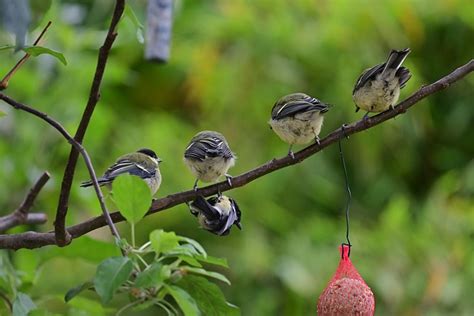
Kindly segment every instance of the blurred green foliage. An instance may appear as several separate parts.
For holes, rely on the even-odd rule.
[[[150,64],[143,59],[143,46],[137,42],[135,23],[125,18],[121,21],[103,82],[101,97],[84,142],[99,174],[119,155],[149,146],[165,161],[162,165],[163,182],[157,197],[192,188],[193,177],[182,162],[183,151],[190,138],[199,130],[211,129],[223,132],[239,159],[230,174],[237,175],[278,156],[285,156],[287,148],[267,126],[272,103],[282,95],[300,90],[334,105],[326,117],[321,137],[345,123],[359,119],[351,99],[352,86],[363,69],[384,61],[391,48],[412,48],[405,64],[414,74],[400,97],[405,98],[422,85],[432,82],[474,57],[474,8],[471,0],[326,1],[317,0],[273,1],[266,0],[176,1],[170,62],[165,65]],[[405,114],[343,142],[353,196],[351,214],[352,260],[375,294],[377,315],[471,315],[474,310],[474,197],[474,106],[474,76],[470,76],[421,102]],[[344,239],[344,177],[335,145],[298,165],[275,172],[229,193],[241,206],[244,231],[234,230],[229,237],[218,237],[198,228],[197,222],[184,205],[150,216],[137,225],[138,242],[143,242],[154,228],[160,228],[199,240],[210,254],[228,259],[231,272],[225,271],[233,286],[222,286],[227,298],[241,308],[243,315],[315,315],[317,299],[337,266],[339,258],[337,247]],[[66,67],[45,54],[31,60],[13,78],[5,93],[58,119],[73,134],[86,103],[97,56],[112,9],[113,1],[52,1],[50,8],[33,0],[35,29],[29,36],[29,44],[50,18],[54,22],[41,45],[62,52],[69,62]],[[37,200],[35,210],[48,212],[50,219],[46,226],[13,228],[10,233],[26,230],[51,231],[62,175],[70,147],[51,127],[34,117],[0,104],[0,110],[8,115],[0,118],[0,209],[3,215],[14,209],[43,170],[49,170],[53,176]],[[24,250],[9,254],[24,279],[20,291],[30,294],[37,305],[55,313],[71,315],[97,315],[110,313],[110,306],[101,308],[97,296],[79,297],[66,305],[61,299],[66,291],[91,276],[96,266],[111,250],[90,254],[88,243],[97,244],[92,238],[112,242],[107,227],[79,239],[66,248],[48,247],[34,251]],[[80,181],[89,178],[84,164],[79,160],[67,221],[71,225],[101,213],[93,190],[79,188]],[[1,52],[0,74],[5,74],[22,55]],[[145,0],[129,2],[144,24]],[[0,45],[14,44],[14,38],[0,31]],[[119,228],[125,235],[128,227],[122,223]],[[120,306],[115,298],[111,306]]]

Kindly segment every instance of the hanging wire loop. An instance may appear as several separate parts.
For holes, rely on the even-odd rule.
[[[352,245],[350,241],[349,234],[350,236],[350,206],[352,198],[352,195],[349,183],[348,174],[344,156],[342,148],[341,139],[338,141],[339,151],[340,157],[343,168],[345,179],[345,183],[347,195],[346,207],[345,210],[346,232],[346,243],[341,244],[343,245],[347,245],[349,247],[348,254],[348,258],[350,255],[351,247]]]

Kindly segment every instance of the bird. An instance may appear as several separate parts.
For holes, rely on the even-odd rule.
[[[146,148],[142,148],[133,153],[126,154],[118,158],[115,163],[106,170],[103,176],[97,179],[100,186],[112,183],[115,178],[123,174],[128,174],[138,176],[146,182],[153,196],[160,187],[162,179],[159,167],[159,165],[162,161],[153,150]],[[93,185],[92,181],[81,182],[81,187],[88,187]]]
[[[227,179],[230,186],[232,186],[231,178],[233,177],[226,173],[230,167],[234,166],[236,158],[235,154],[231,150],[224,136],[220,133],[213,131],[201,131],[193,137],[184,152],[184,161],[196,178],[193,188],[196,192],[199,179],[201,182],[214,182],[220,177],[224,175]]]
[[[269,121],[270,128],[284,141],[290,144],[288,154],[294,159],[292,148],[294,144],[307,144],[314,140],[319,144],[319,136],[324,118],[323,114],[329,110],[330,105],[324,103],[319,100],[304,93],[294,93],[281,97],[274,105],[271,112],[271,118]]]
[[[236,225],[241,231],[242,227],[240,222],[241,220],[241,212],[235,200],[223,195],[220,195],[212,197],[207,200],[199,194],[196,199],[189,204],[190,210],[193,215],[197,217],[201,227],[217,235],[221,236],[229,234],[232,226]]]
[[[390,108],[393,109],[399,98],[400,91],[411,77],[410,71],[405,67],[401,66],[410,51],[409,47],[402,50],[391,50],[386,62],[365,70],[358,79],[353,90],[353,100],[356,105],[356,113],[360,109],[367,111],[363,118],[367,118],[369,112],[383,112]]]

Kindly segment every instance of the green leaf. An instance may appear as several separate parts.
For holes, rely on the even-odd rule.
[[[197,267],[202,267],[198,260],[197,260],[191,256],[187,255],[179,255],[178,258],[191,265]]]
[[[152,247],[157,254],[164,253],[168,252],[178,247],[179,247],[179,242],[180,238],[173,232],[166,232],[160,229],[154,231],[150,233],[150,240]]]
[[[183,245],[179,245],[179,246],[167,251],[166,250],[166,255],[169,256],[175,256],[184,255],[192,257],[198,256],[199,255],[195,248],[191,245],[189,244],[185,244]]]
[[[13,303],[13,307],[12,312],[13,310],[13,316],[27,316],[29,312],[37,308],[36,307],[36,306],[29,296],[23,293],[19,292],[18,292],[16,297]]]
[[[35,57],[43,54],[47,54],[52,56],[58,59],[62,64],[67,65],[67,61],[63,54],[59,52],[45,47],[39,46],[26,46],[21,49],[24,51],[28,54]]]
[[[27,283],[32,284],[35,280],[37,276],[39,261],[39,257],[37,252],[34,252],[28,249],[21,249],[16,251],[15,256],[15,266],[21,279],[23,284]]]
[[[20,281],[18,277],[17,273],[10,261],[7,250],[0,250],[0,289],[9,294],[16,294],[16,289],[19,284],[20,286]]]
[[[207,254],[204,248],[196,241],[190,238],[185,237],[181,236],[179,236],[179,240],[182,241],[184,241],[192,245],[202,256],[206,257],[207,255]]]
[[[197,305],[195,300],[190,296],[188,292],[177,286],[169,285],[171,286],[165,286],[168,292],[174,299],[183,312],[185,316],[194,316],[201,315],[200,311]]]
[[[149,209],[152,197],[151,192],[146,183],[139,177],[126,174],[118,177],[114,180],[113,187],[113,198],[120,212],[130,224],[135,224],[142,219]]]
[[[8,115],[4,112],[0,110],[0,118],[5,116]]]
[[[60,248],[41,248],[38,252],[43,263],[51,258],[60,257],[65,257],[73,259],[81,258],[94,264],[98,264],[108,258],[120,255],[120,251],[113,243],[97,240],[87,236],[83,236],[80,238],[74,239],[68,247]]]
[[[86,315],[101,316],[114,315],[113,311],[116,309],[108,308],[104,308],[100,303],[95,300],[86,298],[87,297],[79,296],[72,300],[66,304],[71,307],[67,315],[69,316],[74,315]],[[71,311],[75,311],[75,313],[71,313]]]
[[[192,294],[202,314],[207,316],[234,315],[240,315],[240,310],[227,302],[224,295],[219,287],[205,278],[197,276],[189,275],[180,281],[177,285],[188,292]]]
[[[83,291],[87,289],[92,288],[94,284],[90,281],[89,281],[69,290],[65,295],[64,299],[66,303],[79,294]]]
[[[61,314],[53,313],[49,312],[48,310],[42,309],[36,309],[28,313],[28,316],[62,316]]]
[[[102,262],[97,268],[96,274],[94,280],[94,286],[96,291],[104,304],[108,303],[112,298],[116,290],[126,281],[127,281],[133,269],[133,265],[131,260],[127,257],[112,257]]]
[[[224,258],[219,258],[211,256],[207,255],[209,256],[203,257],[205,256],[196,256],[195,258],[200,261],[203,262],[219,266],[227,267],[228,269],[228,264],[226,259]]]
[[[124,14],[132,23],[137,29],[136,33],[137,39],[140,44],[144,44],[144,37],[143,35],[144,27],[139,20],[135,14],[133,10],[129,4],[127,3],[125,6]]]
[[[217,279],[226,283],[229,285],[231,285],[230,281],[223,275],[219,273],[205,270],[206,269],[192,267],[188,266],[181,266],[180,268],[192,273],[201,275]]]
[[[0,46],[0,51],[6,50],[15,49],[16,46],[14,45],[3,45],[5,46]]]
[[[135,286],[141,288],[146,288],[159,285],[163,283],[162,271],[163,265],[157,262],[154,262],[150,267],[145,270],[141,272],[140,272],[135,280]]]

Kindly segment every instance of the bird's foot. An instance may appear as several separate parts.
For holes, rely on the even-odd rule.
[[[294,152],[293,154],[292,147],[294,145],[290,145],[288,152],[288,155],[293,159],[295,159]]]
[[[345,123],[341,125],[341,131],[343,135],[346,139],[349,139],[349,137],[346,133],[347,124]]]
[[[193,189],[195,192],[197,192],[198,188],[198,180],[197,178],[194,184]]]
[[[319,136],[316,136],[315,139],[316,145],[317,143],[320,147],[321,144]]]
[[[363,121],[366,121],[369,117],[369,112],[366,112],[366,113],[362,118]]]
[[[225,175],[227,182],[228,183],[231,188],[232,186],[232,178],[234,177],[230,176],[232,175],[226,174]]]

